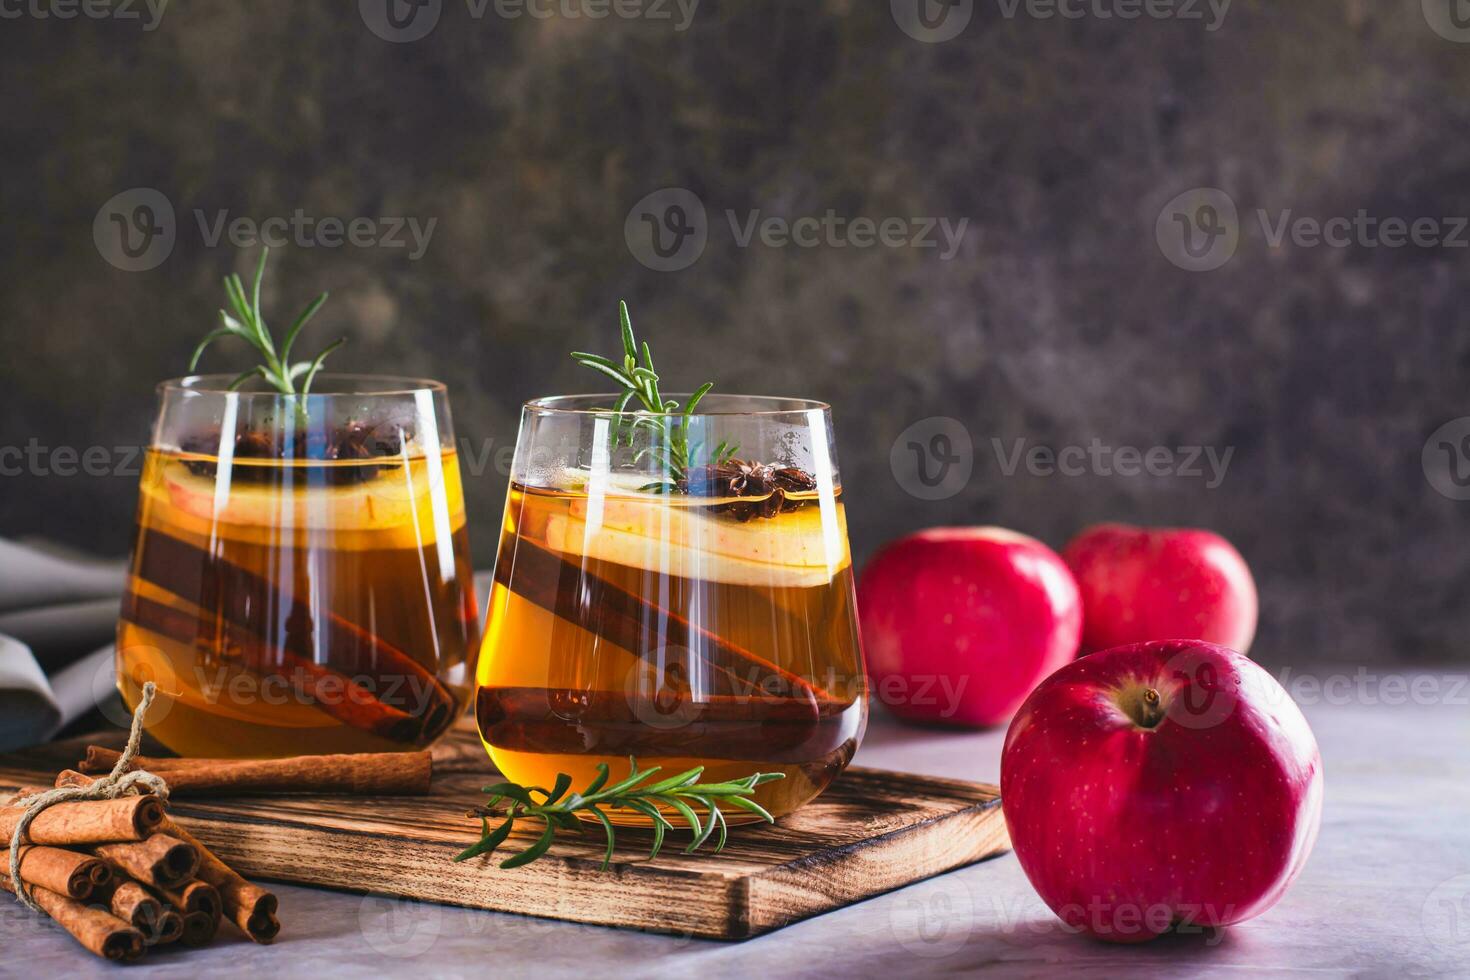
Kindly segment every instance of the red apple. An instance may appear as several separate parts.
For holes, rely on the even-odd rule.
[[[1258,612],[1257,590],[1249,569],[1239,552],[1225,539],[1205,529],[1143,528],[1120,524],[1102,524],[1087,529],[1070,541],[1062,555],[1074,574],[1082,596],[1084,615],[1082,651],[1088,653],[1129,643],[1180,638],[1200,639],[1246,653],[1255,634]]]
[[[1138,644],[1092,654],[1063,667],[1040,684],[1015,716],[1006,735],[1001,764],[1002,805],[1015,853],[1040,898],[1070,927],[1108,941],[1141,942],[1177,926],[1216,927],[1244,921],[1272,907],[1300,872],[1317,837],[1323,793],[1322,765],[1317,743],[1300,710],[1271,675],[1243,655],[1216,645],[1186,639]]]
[[[1081,629],[1081,607],[1074,579],[1054,551],[1030,537],[997,527],[932,528],[886,545],[865,567],[858,589],[861,628],[874,694],[900,718],[921,722],[978,727],[1003,724],[1040,680],[1075,657]]]

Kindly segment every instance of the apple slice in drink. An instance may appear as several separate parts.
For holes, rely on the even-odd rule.
[[[599,527],[650,539],[667,546],[687,548],[755,563],[802,569],[820,569],[829,577],[844,563],[842,543],[845,529],[839,527],[837,536],[825,534],[820,508],[814,505],[766,519],[742,522],[710,514],[701,504],[715,504],[719,501],[685,497],[674,503],[661,494],[620,497],[608,496],[598,500],[577,497],[570,505],[571,516]]]
[[[221,494],[217,479],[192,474],[182,462],[168,463],[161,482],[170,506],[207,522],[253,527],[330,529],[339,531],[389,528],[414,523],[416,509],[410,481],[399,477],[341,486],[305,486],[295,488],[235,481],[227,485]],[[425,479],[421,491],[429,490]]]
[[[726,550],[714,550],[697,535],[664,535],[658,523],[636,530],[607,524],[595,526],[574,517],[552,516],[546,524],[547,546],[566,555],[590,557],[663,575],[714,582],[772,588],[806,588],[826,585],[841,566],[784,564],[753,560],[730,553],[731,539],[722,540]],[[777,526],[770,526],[748,536],[768,538],[790,533]],[[795,543],[789,550],[797,554],[806,553],[805,547]],[[756,550],[763,554],[775,550],[768,543]],[[662,505],[657,509],[665,514],[677,509]],[[776,525],[779,521],[759,522]]]

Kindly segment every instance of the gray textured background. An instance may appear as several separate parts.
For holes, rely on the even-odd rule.
[[[1254,212],[1413,218],[1470,215],[1469,47],[1436,34],[1419,0],[1236,0],[1213,32],[1200,20],[1038,19],[994,0],[977,0],[960,36],[935,44],[910,38],[886,2],[701,2],[685,31],[672,19],[473,16],[465,0],[444,0],[436,28],[417,43],[389,43],[368,30],[356,4],[321,0],[173,0],[153,31],[134,20],[22,16],[0,24],[0,446],[123,446],[147,437],[155,380],[178,374],[220,302],[219,277],[249,256],[204,242],[195,215],[437,218],[423,257],[384,247],[290,248],[277,255],[267,304],[279,321],[323,287],[335,293],[311,337],[350,336],[334,368],[432,375],[450,384],[461,436],[480,449],[513,443],[518,402],[533,395],[598,389],[565,352],[615,344],[615,300],[626,297],[666,376],[729,391],[814,396],[833,402],[857,553],[925,524],[988,522],[1019,528],[1060,547],[1080,526],[1102,519],[1210,526],[1234,540],[1254,567],[1264,599],[1257,657],[1275,663],[1466,658],[1469,504],[1435,492],[1420,461],[1426,440],[1442,423],[1470,413],[1467,248],[1269,245]],[[26,474],[0,478],[0,535],[42,535],[111,555],[127,550],[136,477]],[[724,213],[969,219],[958,254],[913,247],[738,247]],[[1218,488],[1192,476],[1005,475],[991,446],[1035,445],[1206,446],[1235,453]],[[1239,250],[1221,270],[1193,273],[1170,264],[1155,237],[1155,218],[1176,193],[1222,187],[1240,208]],[[638,263],[624,236],[625,217],[647,193],[686,187],[707,207],[708,247],[688,269],[661,273]],[[947,500],[916,500],[890,466],[890,447],[905,428],[936,415],[960,420],[975,444],[972,479]],[[124,272],[103,259],[92,230],[103,202],[135,187],[159,190],[175,208],[175,246],[156,269]],[[505,485],[493,463],[468,479],[477,560],[489,562]],[[220,346],[210,364],[231,370],[244,353]]]

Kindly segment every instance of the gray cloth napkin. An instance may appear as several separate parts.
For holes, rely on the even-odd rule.
[[[113,639],[126,573],[124,562],[100,562],[51,549],[0,539],[0,752],[44,742],[70,722],[116,696],[112,673]]]

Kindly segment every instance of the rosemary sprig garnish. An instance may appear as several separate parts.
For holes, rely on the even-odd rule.
[[[650,442],[635,454],[635,464],[645,457],[652,458],[664,472],[665,479],[650,483],[641,488],[646,491],[672,492],[687,479],[689,469],[703,446],[689,441],[691,420],[700,401],[715,385],[708,381],[697,389],[682,408],[677,400],[663,398],[659,389],[660,377],[654,369],[650,348],[646,341],[639,345],[635,338],[626,301],[619,301],[619,315],[623,354],[621,362],[587,352],[572,352],[573,359],[613,379],[623,390],[611,412],[615,419],[614,447],[626,443],[630,448],[640,427],[651,434]],[[713,462],[720,465],[732,458],[740,447],[722,441],[713,452]],[[627,412],[628,406],[636,398],[644,410]]]
[[[756,773],[738,780],[701,784],[702,766],[650,784],[645,782],[662,769],[657,766],[639,771],[635,757],[629,756],[630,776],[608,787],[609,769],[605,763],[596,764],[598,774],[583,791],[566,796],[572,777],[560,772],[551,789],[505,782],[483,788],[492,799],[470,813],[482,820],[482,839],[453,858],[457,862],[495,851],[509,836],[517,820],[534,819],[544,822],[543,832],[532,846],[500,863],[502,869],[523,866],[543,856],[551,846],[559,829],[580,832],[582,822],[575,814],[581,811],[593,815],[602,825],[607,840],[602,869],[610,867],[615,845],[615,829],[604,808],[630,809],[651,818],[654,838],[648,858],[653,859],[661,850],[667,831],[675,828],[659,806],[667,807],[688,823],[694,838],[682,853],[692,854],[717,833],[715,852],[722,850],[727,840],[727,824],[719,802],[755,813],[768,822],[774,822],[772,815],[750,797],[758,785],[784,778],[784,773]],[[504,815],[504,820],[492,831],[488,817]],[[709,816],[703,821],[690,803],[703,807]]]
[[[227,387],[234,391],[253,377],[260,377],[282,394],[306,396],[326,357],[346,341],[345,336],[326,347],[311,360],[291,363],[290,356],[293,345],[306,324],[329,298],[325,291],[304,309],[287,332],[278,354],[273,337],[265,322],[260,305],[261,284],[270,248],[263,247],[255,272],[251,290],[248,296],[239,275],[231,274],[223,280],[232,313],[219,310],[221,325],[209,333],[196,348],[189,363],[189,372],[194,372],[204,352],[214,341],[228,337],[237,337],[247,342],[259,352],[265,362],[239,374]],[[296,387],[297,378],[303,379],[298,393]]]

